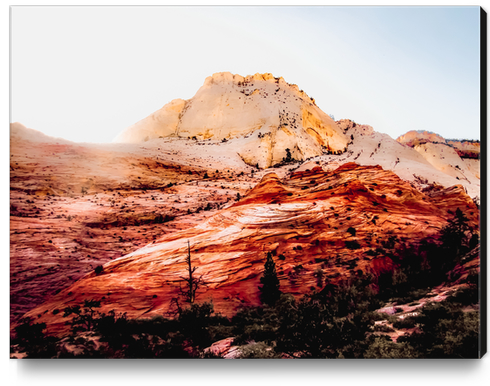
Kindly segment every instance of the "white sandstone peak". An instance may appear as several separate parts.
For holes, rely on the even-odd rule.
[[[247,164],[266,168],[281,162],[286,155],[286,149],[290,150],[293,158],[300,160],[322,154],[326,150],[330,152],[344,152],[349,141],[342,131],[332,119],[315,105],[314,101],[295,85],[291,85],[269,73],[244,76],[221,72],[208,77],[193,98],[186,101],[174,100],[156,112],[125,130],[116,137],[115,142],[139,143],[153,138],[175,136],[200,140],[214,139],[226,141],[232,139],[236,140],[236,151]]]

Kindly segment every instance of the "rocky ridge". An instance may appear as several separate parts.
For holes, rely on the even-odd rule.
[[[421,140],[418,145],[413,145],[416,132],[412,135],[403,136],[396,140],[392,139],[389,135],[376,132],[371,126],[358,124],[350,120],[341,120],[336,123],[350,139],[347,152],[341,155],[324,155],[319,158],[324,168],[334,168],[345,162],[354,162],[364,165],[380,165],[385,169],[393,171],[401,178],[414,184],[423,189],[435,184],[446,188],[455,185],[462,185],[467,193],[472,197],[480,198],[480,163],[478,158],[472,159],[461,157],[453,147],[444,144],[446,140],[435,134]],[[302,168],[309,167],[307,163]]]

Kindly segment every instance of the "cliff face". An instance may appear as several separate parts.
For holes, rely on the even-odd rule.
[[[216,212],[210,217],[192,227],[167,234],[143,247],[104,265],[101,273],[91,272],[38,307],[26,313],[38,322],[47,322],[49,331],[60,332],[65,328],[62,313],[52,313],[56,309],[61,310],[68,306],[82,303],[86,299],[101,300],[101,311],[127,312],[128,317],[149,317],[168,312],[172,299],[179,296],[179,288],[187,274],[186,258],[188,240],[191,247],[192,262],[205,284],[197,294],[197,302],[212,300],[216,311],[230,316],[243,304],[259,305],[259,283],[267,252],[273,253],[282,290],[299,297],[319,285],[316,272],[321,271],[324,279],[333,283],[359,270],[376,274],[393,266],[389,257],[372,252],[391,236],[396,236],[402,241],[414,242],[437,233],[457,208],[462,209],[475,227],[480,219],[478,209],[460,185],[430,193],[422,193],[393,173],[378,166],[361,166],[350,162],[332,171],[323,171],[320,167],[294,173],[288,178],[280,178],[274,173],[266,174],[258,184],[239,201]]]
[[[281,162],[287,155],[286,149],[290,149],[292,158],[301,160],[322,154],[324,150],[335,152],[345,152],[348,140],[332,119],[315,105],[314,101],[295,85],[290,85],[281,78],[275,78],[270,74],[257,74],[245,77],[228,73],[218,73],[207,78],[194,97],[187,101],[175,100],[166,105],[160,110],[125,130],[116,137],[115,142],[140,143],[154,138],[173,136],[203,140],[211,139],[224,141],[234,138],[240,139],[235,143],[237,152],[247,164],[267,168]]]

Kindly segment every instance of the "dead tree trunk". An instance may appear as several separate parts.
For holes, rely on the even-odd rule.
[[[196,277],[195,278],[194,273],[198,268],[192,266],[190,249],[190,243],[188,239],[188,253],[186,258],[186,262],[188,266],[188,277],[182,277],[186,284],[187,289],[181,289],[181,293],[184,295],[185,299],[188,303],[194,303],[197,290],[202,283],[202,276]]]

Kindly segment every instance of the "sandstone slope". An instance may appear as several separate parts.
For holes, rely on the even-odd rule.
[[[412,148],[422,155],[434,168],[450,176],[459,181],[464,181],[463,183],[471,194],[479,196],[480,182],[480,145],[479,141],[458,140],[447,140],[439,135],[425,131],[411,131],[397,138],[398,142],[403,144]]]
[[[298,296],[322,286],[318,281],[318,271],[322,272],[323,280],[334,282],[357,271],[378,273],[393,266],[389,257],[375,253],[375,249],[390,236],[397,236],[403,242],[415,242],[438,232],[458,207],[462,209],[475,227],[479,221],[479,211],[461,185],[442,190],[421,192],[392,172],[384,170],[379,166],[360,166],[350,162],[333,171],[323,171],[320,167],[292,174],[290,178],[280,179],[275,173],[269,173],[241,200],[220,210],[197,226],[170,233],[141,248],[105,264],[100,274],[92,272],[26,314],[41,322],[46,322],[51,332],[63,331],[65,319],[56,311],[71,305],[80,304],[86,299],[101,300],[103,311],[127,312],[128,317],[147,317],[168,313],[172,299],[179,296],[179,289],[186,274],[187,241],[190,241],[192,261],[206,284],[198,293],[197,301],[212,300],[217,311],[229,316],[245,304],[259,305],[258,286],[267,251],[274,253],[282,291]]]
[[[295,85],[288,84],[283,78],[275,78],[270,74],[257,74],[245,77],[224,72],[215,74],[206,79],[204,84],[190,101],[174,100],[153,114],[125,130],[116,137],[115,142],[139,143],[156,138],[174,136],[204,140],[210,139],[224,141],[234,138],[239,138],[240,142],[235,142],[236,151],[247,164],[267,168],[279,163],[287,156],[286,149],[290,149],[293,158],[301,160],[321,154],[325,151],[334,152],[344,152],[348,140],[330,117],[317,107],[314,101]]]
[[[10,222],[11,320],[16,320],[23,314],[74,282],[97,266],[132,251],[166,234],[192,227],[218,210],[234,202],[237,194],[244,195],[258,183],[267,170],[258,170],[245,164],[235,150],[248,138],[241,137],[225,141],[211,139],[201,140],[175,137],[157,138],[136,144],[78,144],[57,138],[53,138],[18,124],[11,124],[10,182],[11,210]],[[291,163],[273,169],[280,179],[287,177],[292,170],[305,171],[321,165],[325,170],[333,170],[347,162],[354,162],[365,165],[380,165],[386,170],[390,170],[420,190],[430,188],[434,183],[447,188],[460,184],[472,198],[480,195],[479,158],[471,158],[468,152],[479,152],[479,144],[451,141],[454,147],[443,145],[443,137],[433,138],[431,142],[418,143],[415,148],[401,144],[387,135],[375,132],[370,126],[357,124],[347,119],[336,123],[349,139],[348,151],[340,155],[327,154],[311,157],[304,162]],[[443,153],[436,152],[441,146]]]
[[[311,159],[301,165],[297,170],[304,170],[317,164],[327,169],[331,170],[347,162],[354,162],[364,165],[378,165],[397,174],[402,179],[410,182],[422,189],[434,184],[448,188],[455,185],[462,185],[470,197],[480,197],[479,159],[461,158],[452,147],[443,145],[444,138],[433,134],[431,138],[434,142],[427,140],[422,144],[417,141],[418,145],[411,147],[414,137],[408,136],[408,141],[398,141],[385,134],[377,132],[369,125],[358,124],[350,120],[345,119],[336,122],[350,140],[347,151],[340,155],[329,155],[325,154]]]
[[[243,195],[260,180],[261,172],[250,173],[251,168],[245,165],[238,156],[228,157],[219,150],[217,145],[207,145],[209,156],[204,156],[202,151],[188,150],[203,148],[197,144],[190,146],[187,141],[157,140],[144,146],[129,144],[115,144],[101,145],[72,143],[42,135],[33,136],[31,131],[13,124],[10,151],[10,301],[12,322],[56,293],[70,285],[97,266],[135,250],[166,234],[194,226],[224,205],[234,202],[238,193]]]

